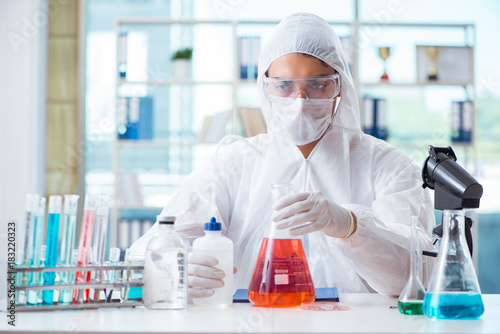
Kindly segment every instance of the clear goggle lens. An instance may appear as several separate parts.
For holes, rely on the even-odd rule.
[[[270,78],[264,77],[265,86],[269,97],[297,98],[302,94],[307,99],[332,99],[339,95],[340,89],[340,74],[332,74],[334,75],[298,78]]]

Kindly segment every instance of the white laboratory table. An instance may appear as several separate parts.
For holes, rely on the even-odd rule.
[[[399,310],[390,306],[397,306],[397,299],[375,294],[340,294],[341,302],[349,306],[351,310],[341,311],[313,311],[297,309],[275,309],[254,307],[248,303],[236,303],[226,308],[205,308],[190,305],[187,310],[149,310],[143,307],[131,308],[106,308],[90,310],[75,310],[36,312],[16,312],[16,327],[7,324],[7,317],[3,314],[0,326],[1,332],[30,333],[456,333],[500,333],[500,295],[482,295],[485,306],[485,312],[479,320],[437,320],[421,316],[407,316],[400,314]]]

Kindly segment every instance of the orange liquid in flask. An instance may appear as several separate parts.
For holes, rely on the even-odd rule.
[[[312,303],[315,299],[315,291],[302,243],[300,239],[272,239],[264,238],[262,243],[257,262],[250,285],[248,293],[249,299],[255,306],[266,307],[296,307],[301,305],[301,303]]]

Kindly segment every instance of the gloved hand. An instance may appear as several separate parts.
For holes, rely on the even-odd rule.
[[[225,277],[224,271],[215,267],[218,263],[217,259],[211,256],[198,252],[192,252],[188,254],[188,298],[203,298],[212,296],[215,292],[214,289],[223,287],[224,283],[222,279]]]
[[[333,202],[329,202],[320,192],[308,192],[303,193],[288,195],[282,198],[275,203],[273,207],[274,212],[271,219],[276,222],[276,227],[279,229],[291,228],[290,235],[297,236],[317,231],[321,231],[329,236],[339,238],[345,238],[350,230],[351,226],[351,213],[346,209]],[[303,225],[299,227],[296,226]]]

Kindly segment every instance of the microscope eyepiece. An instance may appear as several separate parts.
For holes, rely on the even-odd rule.
[[[480,201],[483,191],[482,186],[464,169],[456,162],[457,158],[451,147],[437,147],[429,146],[429,156],[425,161],[422,170],[423,188],[428,187],[435,190],[435,209],[440,210],[460,210],[466,208],[479,208]]]

